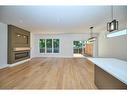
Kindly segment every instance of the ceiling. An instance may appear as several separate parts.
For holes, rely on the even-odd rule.
[[[0,6],[0,22],[2,22],[8,24],[12,24],[27,30],[36,33],[78,33],[83,32],[81,33],[88,32],[89,32],[89,27],[94,26],[94,30],[97,34],[98,32],[103,30],[106,29],[106,22],[111,20],[111,6]],[[126,11],[127,7],[125,6],[117,6],[116,8],[122,8]],[[116,11],[114,7],[114,8],[114,15]],[[120,10],[119,10],[116,12],[120,12]]]

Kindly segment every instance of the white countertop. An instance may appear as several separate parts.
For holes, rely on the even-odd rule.
[[[120,59],[110,58],[86,58],[89,60],[93,63],[95,64],[102,69],[107,72],[121,81],[127,85],[127,62],[126,61],[118,60]]]

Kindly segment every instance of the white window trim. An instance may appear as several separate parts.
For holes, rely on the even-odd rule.
[[[40,52],[40,48],[39,47],[39,52],[43,54],[59,54],[60,52],[60,39],[58,39],[59,41],[59,52],[57,53],[53,52],[54,49],[53,44],[54,46],[53,39],[51,38],[47,38],[43,40],[45,40],[45,52]],[[48,39],[52,39],[52,52],[51,53],[47,52],[46,40]],[[58,38],[53,38],[56,39]],[[39,40],[40,42],[40,39]]]

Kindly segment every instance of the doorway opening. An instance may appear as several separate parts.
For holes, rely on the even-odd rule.
[[[85,52],[84,48],[85,50],[85,45],[86,41],[73,41],[73,56],[76,57],[84,57]]]

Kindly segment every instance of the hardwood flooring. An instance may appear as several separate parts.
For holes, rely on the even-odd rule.
[[[88,63],[87,64],[86,59],[82,58],[33,58],[33,59],[23,64],[18,65],[13,67],[2,69],[0,69],[0,89],[96,89],[96,87],[94,83],[94,75],[93,64]]]

